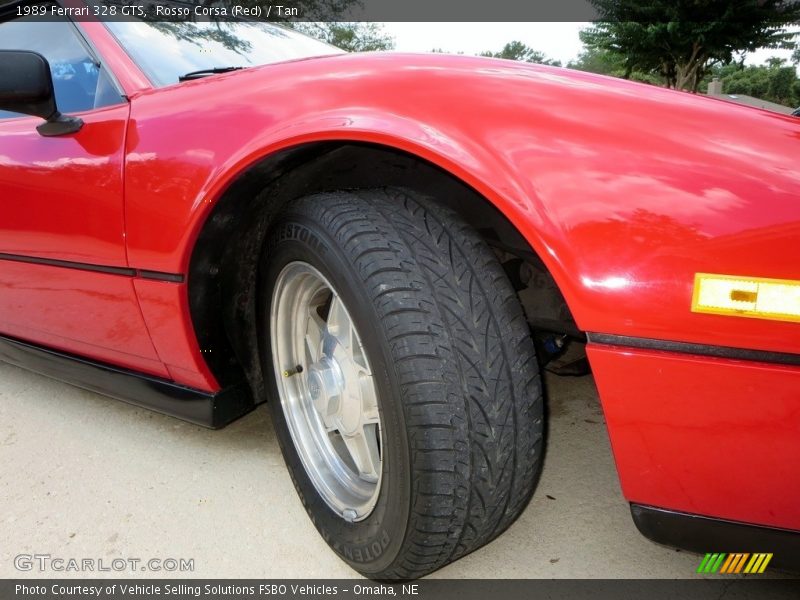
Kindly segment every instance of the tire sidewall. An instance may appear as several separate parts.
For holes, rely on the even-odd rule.
[[[412,494],[411,485],[411,463],[403,410],[400,402],[392,400],[402,398],[400,386],[393,371],[392,353],[380,324],[380,320],[364,282],[346,253],[321,224],[306,216],[288,212],[276,225],[267,240],[261,262],[258,302],[262,364],[275,431],[294,484],[309,515],[323,538],[339,556],[360,572],[366,574],[384,572],[394,561],[401,549],[409,518]],[[375,508],[367,518],[351,524],[333,511],[319,494],[307,474],[292,439],[281,404],[270,345],[270,308],[277,278],[286,265],[296,261],[308,263],[322,273],[341,297],[354,323],[366,352],[375,382],[382,428],[383,468],[380,493]]]

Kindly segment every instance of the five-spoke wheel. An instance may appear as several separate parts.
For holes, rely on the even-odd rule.
[[[318,270],[307,263],[297,261],[286,265],[278,276],[271,304],[270,323],[273,365],[278,383],[281,403],[295,446],[316,489],[334,511],[348,521],[362,520],[370,514],[380,491],[382,464],[381,424],[376,390],[364,347],[345,304],[334,288]]]

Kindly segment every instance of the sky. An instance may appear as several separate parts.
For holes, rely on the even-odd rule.
[[[518,22],[504,23],[417,23],[382,23],[384,30],[395,38],[397,52],[428,52],[435,48],[454,53],[477,54],[485,50],[498,51],[508,42],[518,40],[532,48],[543,52],[551,58],[559,60],[564,64],[577,57],[583,47],[578,34],[582,28],[587,27],[589,23],[568,22],[564,23],[522,23]],[[775,56],[789,59],[791,51],[763,49],[747,56],[745,62],[749,64],[762,64],[768,57]]]

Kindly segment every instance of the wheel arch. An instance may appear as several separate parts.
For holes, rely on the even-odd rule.
[[[468,166],[476,164],[474,157],[461,156],[459,161],[401,139],[376,141],[371,135],[339,136],[294,139],[252,158],[247,164],[218,182],[201,218],[184,261],[187,266],[189,306],[195,333],[204,359],[222,387],[247,379],[258,401],[265,400],[257,336],[251,324],[255,321],[258,262],[264,237],[281,210],[295,198],[319,192],[392,186],[405,187],[430,195],[460,214],[492,245],[541,263],[574,320],[562,256],[553,246],[553,236],[547,236],[547,214],[536,197],[511,176],[508,169],[495,169],[492,182],[476,175]]]

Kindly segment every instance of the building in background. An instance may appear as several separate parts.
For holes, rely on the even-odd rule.
[[[716,77],[708,84],[707,96],[713,97],[732,102],[751,106],[784,114],[792,114],[797,113],[800,109],[793,112],[792,108],[783,105],[746,95],[738,94],[725,94],[723,91],[723,82]]]

